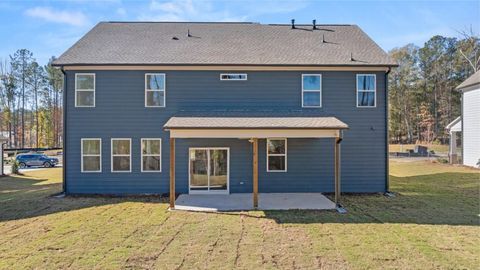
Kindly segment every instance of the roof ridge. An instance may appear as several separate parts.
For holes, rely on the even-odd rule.
[[[316,26],[353,26],[356,24],[320,24],[316,23]],[[263,25],[278,26],[291,26],[291,24],[286,24],[288,23],[282,24],[284,23],[275,23],[271,24],[265,24]],[[309,23],[301,24],[295,23],[295,26],[311,26],[314,24],[307,24]]]
[[[186,21],[102,21],[102,23],[155,23],[178,24],[226,24],[261,24],[257,22],[204,22],[198,21],[194,22]]]
[[[101,21],[101,23],[117,23],[134,24],[138,23],[167,24],[250,24],[254,25],[275,26],[291,26],[291,24],[287,23],[274,23],[264,24],[257,22],[217,22],[197,21]],[[318,26],[355,26],[355,24],[331,24],[325,23],[327,24],[315,24]],[[313,24],[303,23],[296,24],[296,26],[310,26]]]

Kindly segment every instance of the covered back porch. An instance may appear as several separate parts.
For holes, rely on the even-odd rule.
[[[223,210],[214,205],[224,201],[223,205],[229,205],[236,201],[238,205],[232,205],[229,210],[268,209],[330,209],[340,203],[340,143],[342,139],[342,130],[349,128],[346,124],[334,117],[173,117],[165,124],[164,129],[170,131],[170,209],[176,209],[176,203],[175,189],[176,183],[175,161],[176,161],[176,139],[240,139],[249,140],[251,147],[251,160],[245,161],[251,164],[251,193],[245,194],[217,194],[213,195],[197,194],[180,195],[177,201],[179,206],[178,210],[190,205],[193,209],[197,203],[198,208]],[[277,138],[292,139],[313,139],[330,138],[333,143],[332,147],[334,155],[333,161],[335,203],[331,203],[326,197],[319,193],[292,193],[288,192],[280,193],[259,193],[259,181],[263,181],[259,175],[259,139],[279,139]],[[308,171],[311,165],[306,165],[304,169]],[[292,185],[295,185],[295,179],[292,179]]]

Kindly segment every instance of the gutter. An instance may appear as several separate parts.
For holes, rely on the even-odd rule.
[[[63,194],[67,194],[66,183],[67,179],[66,178],[67,162],[66,157],[66,153],[67,149],[66,144],[67,120],[66,122],[67,116],[67,75],[65,71],[63,65],[60,69],[64,76],[63,91],[63,108],[62,112],[63,120],[62,126],[63,130],[62,135],[63,152],[62,157],[63,162],[62,167],[62,179],[62,190]]]
[[[218,66],[222,67],[223,66],[237,66],[246,67],[250,66],[259,67],[324,67],[328,68],[341,67],[368,67],[387,68],[398,67],[398,64],[275,64],[241,63],[234,64],[230,63],[164,63],[111,63],[107,62],[103,63],[89,63],[74,62],[70,63],[53,63],[52,66],[63,67],[67,67],[83,66],[87,67],[94,66],[92,67],[99,66],[152,66],[152,67],[159,66],[169,66],[173,67],[192,66],[214,67]]]
[[[387,72],[385,74],[385,82],[384,80],[385,86],[385,138],[386,142],[385,147],[385,164],[386,168],[385,173],[385,193],[388,194],[390,193],[389,188],[389,109],[389,105],[388,98],[389,100],[388,91],[388,76],[391,71],[391,68],[388,68]]]

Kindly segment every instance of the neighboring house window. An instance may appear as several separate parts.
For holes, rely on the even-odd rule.
[[[141,146],[142,172],[161,172],[161,139],[141,139]]]
[[[95,74],[91,73],[75,73],[75,107],[95,107]]]
[[[111,139],[111,172],[131,172],[131,139]]]
[[[101,172],[101,139],[94,138],[88,139],[81,139],[81,172]]]
[[[357,74],[357,107],[376,107],[376,74]]]
[[[287,172],[287,139],[267,139],[267,172]]]
[[[322,107],[322,78],[320,74],[302,74],[302,107]]]
[[[247,74],[233,74],[230,73],[226,74],[220,74],[220,80],[247,80]]]
[[[165,107],[165,74],[155,73],[146,73],[145,76],[145,107]]]

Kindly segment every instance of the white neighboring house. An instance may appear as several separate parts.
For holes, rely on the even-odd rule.
[[[465,165],[480,168],[480,71],[477,71],[458,86],[456,89],[462,93],[461,106],[461,120],[456,119],[448,126],[452,125],[450,131],[451,135],[456,129],[455,126],[461,125],[463,150],[462,155],[463,164]],[[457,121],[457,123],[453,122]]]

